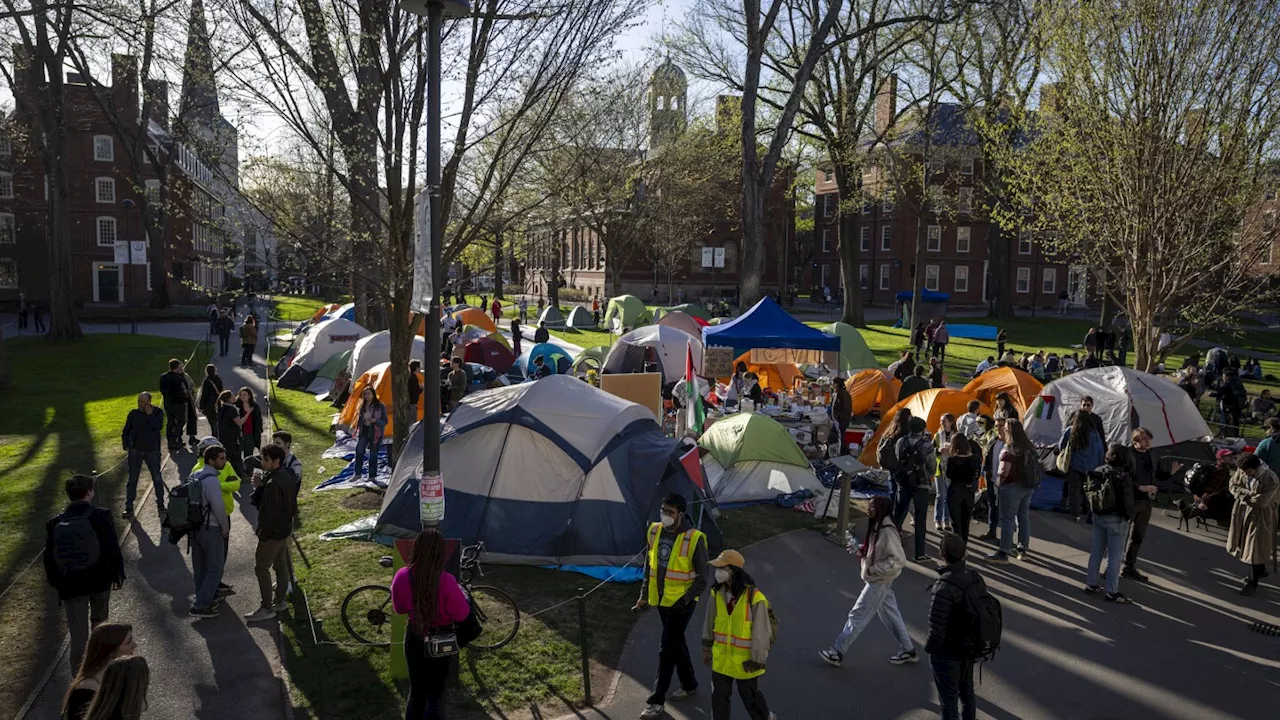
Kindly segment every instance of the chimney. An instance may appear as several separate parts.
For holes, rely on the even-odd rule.
[[[1196,108],[1186,112],[1185,125],[1185,140],[1187,145],[1202,147],[1207,143],[1207,120],[1206,111],[1202,108]]]
[[[718,134],[735,134],[741,131],[741,97],[734,95],[719,95],[716,99],[716,129]]]
[[[877,136],[883,136],[893,123],[896,116],[896,100],[898,84],[898,76],[894,73],[884,78],[876,94],[874,106],[874,127]]]
[[[153,79],[143,81],[144,102],[148,103],[149,119],[165,130],[169,130],[170,109],[169,104],[169,90],[167,81]]]
[[[140,113],[139,98],[138,61],[132,55],[112,55],[112,80],[111,93],[113,105],[116,111],[126,123],[136,124]]]

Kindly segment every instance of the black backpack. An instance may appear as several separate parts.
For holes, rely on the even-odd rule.
[[[912,487],[920,487],[927,483],[927,468],[924,468],[924,459],[921,445],[916,436],[912,435],[906,435],[902,454],[897,457],[898,466],[897,470],[903,474],[908,485]]]
[[[52,533],[55,563],[64,576],[74,572],[79,572],[89,569],[97,563],[101,555],[98,537],[89,519],[89,512],[80,515],[70,516],[63,514],[54,527]]]
[[[1002,627],[1002,608],[1000,602],[992,596],[982,578],[978,575],[975,581],[962,586],[949,575],[943,579],[961,590],[964,596],[962,623],[965,633],[964,646],[970,659],[974,661],[986,661],[992,659],[1001,645]]]
[[[896,439],[889,436],[885,436],[879,442],[877,449],[877,460],[882,469],[892,472],[897,470],[901,467],[896,450]]]
[[[1021,457],[1020,461],[1022,465],[1021,470],[1021,484],[1025,487],[1034,489],[1040,486],[1043,476],[1043,469],[1039,461],[1038,455],[1033,452]]]
[[[199,529],[205,521],[205,507],[201,474],[203,469],[198,473],[193,472],[181,484],[170,488],[167,506],[166,525],[172,529],[171,538],[174,542],[184,534]]]
[[[1105,467],[1087,473],[1085,485],[1085,496],[1091,511],[1097,515],[1105,515],[1114,514],[1115,508],[1120,499],[1117,479],[1114,469]]]

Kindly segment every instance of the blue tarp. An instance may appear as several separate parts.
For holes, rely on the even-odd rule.
[[[742,316],[721,325],[703,327],[704,346],[732,346],[735,355],[754,349],[801,349],[837,352],[841,350],[839,337],[808,326],[792,317],[770,297],[766,296]]]
[[[1062,495],[1064,482],[1063,478],[1045,473],[1041,483],[1033,492],[1030,501],[1030,507],[1035,510],[1042,511],[1054,511],[1059,510],[1062,500]]]
[[[951,338],[959,338],[985,340],[989,340],[993,341],[997,338],[998,327],[987,325],[961,324],[949,324],[947,326]]]
[[[925,290],[922,293],[922,301],[930,303],[942,303],[949,302],[950,298],[949,293],[937,291]],[[896,300],[900,302],[911,302],[913,298],[913,291],[902,291],[897,294]]]

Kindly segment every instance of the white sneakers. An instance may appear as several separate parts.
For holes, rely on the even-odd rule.
[[[639,717],[643,720],[651,720],[662,717],[665,711],[664,705],[658,704],[649,704]]]
[[[247,622],[259,622],[276,618],[276,611],[270,607],[261,607],[256,610],[243,616]]]

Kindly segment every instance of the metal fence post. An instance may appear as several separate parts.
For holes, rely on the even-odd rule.
[[[579,615],[581,656],[583,680],[584,706],[589,707],[593,705],[591,685],[588,636],[586,620],[586,595],[583,587],[579,587],[577,591]]]

